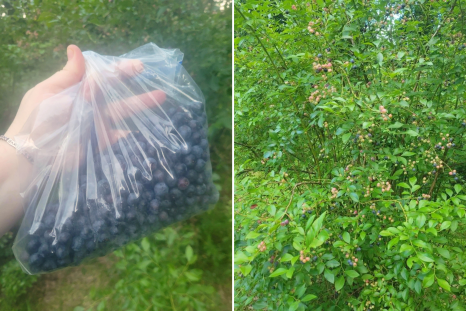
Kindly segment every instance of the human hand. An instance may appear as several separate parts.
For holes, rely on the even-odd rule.
[[[102,78],[102,73],[86,72],[86,66],[85,59],[80,49],[74,45],[70,45],[67,50],[68,62],[62,70],[37,85],[26,93],[22,100],[16,116],[5,135],[12,139],[22,132],[30,136],[29,139],[40,139],[55,131],[69,120],[73,99],[65,93],[59,94],[64,90],[79,84],[80,89],[79,96],[83,96],[85,101],[93,101],[101,92],[102,82],[97,80]],[[18,169],[19,165],[15,150],[4,142],[0,146],[0,204],[2,208],[0,222],[0,236],[10,229],[21,217],[23,213],[21,206]],[[151,92],[122,99],[112,104],[124,107],[119,117],[124,118],[140,111],[161,104],[166,98],[164,91],[156,90]],[[121,60],[113,65],[115,70],[111,70],[105,74],[106,85],[116,83],[122,78],[134,76],[143,71],[144,67],[140,60]],[[100,134],[107,134],[111,144],[119,138],[127,134],[123,131],[114,129],[104,121]],[[46,118],[38,118],[39,105],[48,99],[61,103],[59,108],[55,103],[53,107],[62,110],[58,112],[45,109]],[[30,164],[20,157],[21,161],[21,169]],[[29,126],[34,123],[35,128],[24,129],[25,125]],[[41,122],[30,122],[31,117]],[[55,118],[58,114],[61,118]]]

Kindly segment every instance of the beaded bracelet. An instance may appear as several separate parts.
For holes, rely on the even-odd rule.
[[[33,158],[26,152],[22,150],[18,150],[17,146],[14,140],[13,140],[9,138],[4,135],[0,135],[0,140],[2,140],[8,143],[8,144],[14,148],[26,158],[29,162],[33,163]]]

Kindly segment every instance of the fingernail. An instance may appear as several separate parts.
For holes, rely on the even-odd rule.
[[[75,53],[73,49],[70,47],[67,48],[67,53],[68,61],[72,60],[73,57]]]
[[[134,65],[135,69],[138,73],[142,73],[144,71],[144,67],[143,63],[138,61],[138,63],[137,61]]]

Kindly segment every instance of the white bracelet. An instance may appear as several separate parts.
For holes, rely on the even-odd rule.
[[[0,135],[0,140],[2,140],[8,143],[8,144],[14,148],[26,158],[29,162],[33,163],[33,160],[31,156],[27,153],[25,151],[19,150],[18,149],[16,144],[15,141],[9,138],[4,135]]]

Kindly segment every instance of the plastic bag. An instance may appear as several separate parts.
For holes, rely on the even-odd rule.
[[[80,83],[42,102],[32,114],[21,132],[15,138],[26,179],[21,192],[25,202],[25,215],[13,246],[13,250],[24,271],[30,274],[42,273],[81,263],[85,259],[104,255],[128,243],[169,225],[187,218],[206,210],[218,201],[218,192],[213,184],[207,136],[207,123],[202,93],[181,64],[183,54],[178,50],[162,49],[151,43],[118,57],[103,56],[93,52],[84,52],[87,72]],[[32,163],[26,163],[25,153],[32,158]]]

